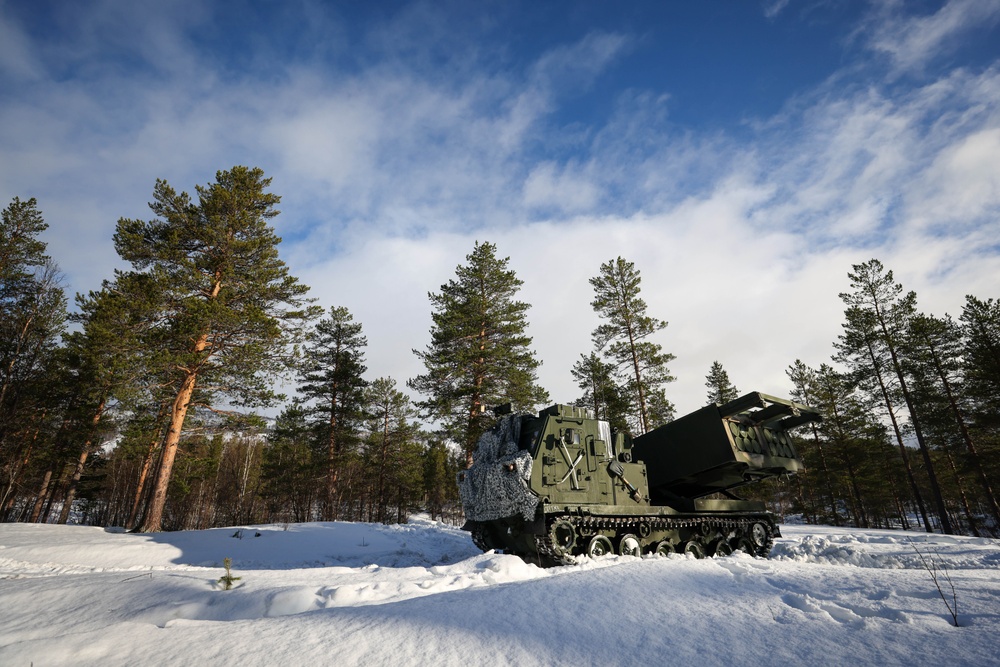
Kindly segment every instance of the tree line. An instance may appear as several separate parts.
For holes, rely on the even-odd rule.
[[[493,244],[479,241],[441,290],[428,294],[433,314],[428,345],[414,351],[426,371],[405,383],[420,399],[412,400],[393,377],[367,379],[364,328],[345,307],[319,308],[277,254],[280,240],[272,227],[280,200],[259,168],[233,167],[189,196],[159,179],[154,186],[150,220],[118,220],[114,248],[131,268],[114,272],[96,291],[76,295],[76,308],[69,312],[60,273],[38,236],[47,228],[35,200],[15,199],[3,212],[0,253],[0,519],[11,521],[75,521],[153,531],[254,523],[323,520],[404,521],[414,510],[460,521],[454,475],[471,462],[476,442],[493,421],[489,408],[509,401],[517,411],[531,411],[548,403],[527,329],[528,304],[516,299],[522,283]],[[969,297],[959,321],[917,313],[914,293],[905,293],[877,260],[855,266],[836,358],[814,370],[797,360],[788,371],[795,399],[819,408],[826,419],[798,442],[808,471],[796,478],[747,491],[810,521],[870,527],[878,526],[993,534],[1000,522],[995,496],[1000,408],[1000,304]],[[635,264],[620,257],[600,265],[591,305],[601,321],[571,372],[582,393],[574,402],[634,436],[674,419],[674,407],[665,395],[673,357],[653,340],[668,324],[648,314]],[[706,378],[709,402],[725,402],[738,394],[718,360]],[[279,378],[296,387],[292,400],[275,393]],[[270,424],[256,413],[277,406],[281,410]]]
[[[1000,475],[1000,302],[968,295],[958,319],[919,312],[915,292],[905,290],[878,259],[855,265],[849,275],[852,290],[840,295],[846,309],[833,363],[812,368],[797,360],[787,371],[797,399],[821,409],[825,418],[800,445],[809,470],[794,482],[794,506],[812,521],[864,527],[896,527],[989,536],[1000,536],[1000,511],[995,493]]]

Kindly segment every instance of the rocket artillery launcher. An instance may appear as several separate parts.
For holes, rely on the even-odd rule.
[[[741,500],[731,492],[738,487],[776,476],[792,474],[804,469],[788,431],[822,418],[810,407],[754,391],[722,406],[711,404],[632,440],[626,433],[612,433],[608,422],[596,419],[589,409],[555,404],[535,415],[500,413],[498,423],[479,440],[472,466],[457,476],[468,529],[479,548],[504,550],[545,566],[568,562],[578,555],[630,554],[684,552],[699,557],[728,554],[737,549],[758,556],[766,556],[779,532],[774,515],[760,502]]]

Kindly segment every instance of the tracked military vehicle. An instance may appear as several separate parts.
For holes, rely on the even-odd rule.
[[[733,491],[741,486],[804,469],[788,434],[792,428],[822,419],[813,408],[754,391],[723,405],[711,404],[632,440],[627,434],[612,432],[607,421],[596,419],[590,409],[556,404],[533,415],[511,413],[509,407],[497,410],[499,422],[479,439],[472,466],[457,475],[467,528],[477,546],[485,551],[496,548],[547,567],[573,561],[578,556],[690,553],[696,557],[727,555],[738,549],[755,556],[767,556],[779,531],[775,518],[762,503],[740,499]]]

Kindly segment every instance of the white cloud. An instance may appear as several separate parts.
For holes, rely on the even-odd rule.
[[[880,4],[883,17],[868,24],[870,32],[869,45],[873,49],[887,54],[898,71],[918,70],[934,58],[955,48],[966,33],[987,26],[995,25],[1000,18],[1000,3],[995,0],[948,0],[932,15],[920,15],[904,14],[902,10],[909,8],[907,3],[896,0]]]
[[[21,28],[12,21],[3,10],[7,2],[0,2],[0,71],[15,79],[35,80],[42,76],[43,70],[30,40],[24,33]]]
[[[536,166],[527,177],[524,186],[524,204],[530,208],[555,208],[564,213],[574,213],[592,209],[598,201],[599,189],[573,164],[568,164],[562,167],[548,160]]]
[[[772,19],[784,10],[789,4],[790,0],[770,0],[764,3],[764,13],[767,18]]]
[[[936,156],[924,175],[923,187],[916,197],[915,212],[924,225],[932,228],[944,225],[952,227],[967,228],[971,223],[975,225],[985,218],[1000,219],[1000,125],[977,131],[959,139]]]

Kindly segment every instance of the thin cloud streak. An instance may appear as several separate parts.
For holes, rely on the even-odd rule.
[[[934,13],[926,16],[903,15],[908,3],[896,0],[880,4],[877,10],[881,15],[880,19],[869,24],[869,46],[874,50],[888,55],[895,70],[903,74],[918,71],[936,57],[953,51],[967,33],[997,24],[1000,19],[1000,3],[995,0],[949,0]]]

